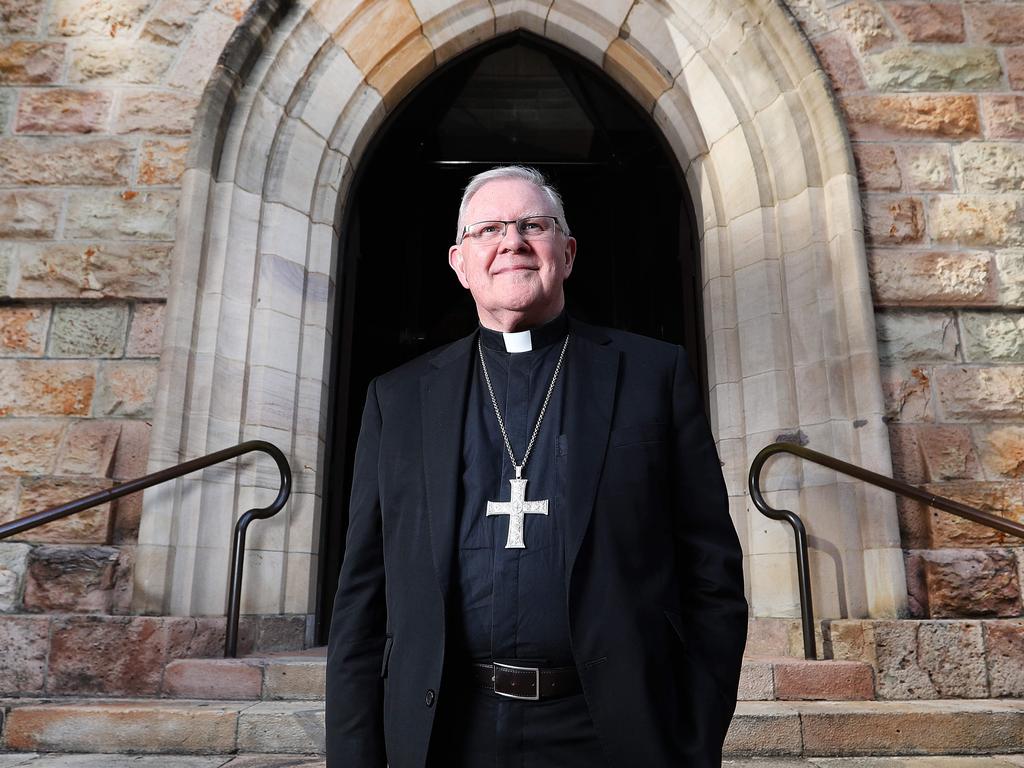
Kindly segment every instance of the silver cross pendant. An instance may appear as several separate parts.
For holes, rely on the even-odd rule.
[[[509,502],[487,501],[486,516],[509,515],[509,521],[508,534],[505,548],[525,548],[524,535],[525,514],[548,515],[548,500],[525,501],[525,494],[527,479],[520,477],[521,469],[517,467],[517,478],[510,479],[511,489],[511,497]]]

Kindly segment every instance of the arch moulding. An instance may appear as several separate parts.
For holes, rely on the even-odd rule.
[[[407,93],[443,62],[497,35],[524,28],[594,61],[653,116],[682,167],[697,214],[713,428],[726,475],[734,520],[743,544],[753,616],[797,616],[797,593],[789,530],[756,514],[745,493],[745,471],[757,450],[782,436],[891,475],[857,185],[847,138],[825,76],[810,46],[779,0],[605,0],[584,4],[566,0],[369,0],[258,0],[229,43],[205,92],[183,181],[150,463],[156,469],[254,437],[273,441],[288,454],[296,476],[293,500],[275,520],[258,524],[250,532],[243,601],[244,612],[310,614],[314,611],[333,302],[346,276],[337,270],[347,190],[372,134]],[[777,458],[767,474],[771,502],[801,512],[811,533],[816,610],[820,617],[896,616],[905,611],[906,587],[894,502],[829,472]],[[231,513],[265,502],[276,482],[273,467],[250,461],[146,492],[138,549],[135,610],[186,615],[224,613]]]

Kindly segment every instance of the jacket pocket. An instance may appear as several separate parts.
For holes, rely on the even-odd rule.
[[[610,447],[615,447],[634,444],[664,442],[669,436],[669,423],[642,423],[613,429],[609,435]]]
[[[388,664],[393,645],[393,636],[389,634],[390,635],[386,635],[386,640],[384,648],[382,662],[380,675],[382,678],[386,678],[388,673]]]

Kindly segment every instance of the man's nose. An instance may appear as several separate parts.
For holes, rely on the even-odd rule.
[[[504,251],[506,250],[517,251],[527,247],[527,243],[520,232],[516,222],[506,224],[505,233],[500,242],[500,249]]]

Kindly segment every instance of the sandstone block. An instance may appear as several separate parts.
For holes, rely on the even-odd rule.
[[[174,697],[216,700],[236,700],[259,699],[261,694],[263,670],[258,662],[239,659],[182,659],[167,664],[163,679],[163,694]]]
[[[162,346],[163,323],[165,311],[165,304],[152,302],[154,303],[138,303],[134,305],[126,350],[126,357],[152,357],[159,356]]]
[[[65,425],[63,421],[28,419],[2,419],[0,423],[0,470],[21,474],[48,474],[53,471],[61,439],[64,433]]]
[[[919,425],[918,432],[922,453],[931,481],[940,481],[960,479],[981,479],[981,468],[973,444],[971,433],[966,427],[950,425]]]
[[[65,475],[88,475],[102,477],[110,477],[114,454],[122,428],[121,421],[104,421],[82,420],[71,423],[57,462],[57,473]]]
[[[125,39],[95,39],[74,49],[68,74],[69,82],[84,83],[152,84],[159,82],[167,71],[174,58],[175,49],[142,41],[133,41]]]
[[[745,701],[769,701],[775,698],[773,674],[773,665],[769,659],[752,658],[748,655],[743,660],[738,690],[738,700]]]
[[[102,139],[79,141],[56,138],[17,137],[0,140],[0,184],[11,185],[96,185],[126,183],[134,150],[124,141]]]
[[[841,31],[819,37],[812,38],[812,42],[833,88],[837,93],[846,92],[864,91],[867,87],[860,70],[860,64],[845,35]]]
[[[195,32],[184,51],[179,57],[167,80],[169,86],[198,93],[196,83],[204,83],[209,80],[219,57],[238,23],[233,17],[228,17],[219,13],[204,14],[202,23],[197,25]],[[317,40],[313,47],[319,47],[321,41]]]
[[[876,4],[867,0],[855,0],[842,6],[836,14],[837,19],[861,51],[869,51],[887,45],[893,40],[894,36],[885,18]]]
[[[965,245],[1010,246],[1024,245],[1024,199],[1019,195],[940,195],[932,198],[929,214],[929,225],[933,239],[937,241]]]
[[[949,147],[944,144],[912,144],[901,147],[900,154],[909,191],[942,191],[951,190],[953,186]]]
[[[128,306],[124,304],[96,305],[75,305],[69,304],[56,306],[50,334],[50,355],[54,357],[121,357],[124,352],[128,318]]]
[[[32,617],[12,616],[0,621],[0,647],[4,648],[4,653],[0,655],[0,693],[7,695],[24,695],[42,692],[46,667],[50,618],[46,617]]]
[[[984,623],[986,654],[991,697],[1024,697],[1024,664],[1020,663],[1024,656],[1024,620],[1017,619],[1005,621],[990,621]]]
[[[255,648],[261,653],[270,653],[300,650],[304,648],[306,621],[304,616],[274,615],[265,615],[260,617]]]
[[[1002,71],[999,60],[994,49],[986,47],[972,47],[960,46],[949,49],[936,49],[926,46],[900,46],[867,57],[866,67],[868,83],[873,89],[883,91],[944,91],[992,89],[1000,86]]]
[[[19,0],[15,2],[0,2],[0,37],[15,35],[26,35],[33,36],[37,34],[40,20],[44,6],[44,0]]]
[[[120,482],[140,477],[146,474],[151,431],[151,425],[144,421],[122,420],[120,438],[117,448],[113,472],[113,477]]]
[[[9,191],[0,193],[0,237],[33,238],[51,238],[55,232],[62,199],[61,193],[45,191]]]
[[[917,425],[892,423],[887,425],[892,455],[893,471],[893,476],[905,482],[912,484],[920,484],[926,481],[927,476],[920,445]]]
[[[931,312],[881,312],[876,315],[876,328],[879,345],[880,359],[889,362],[950,361],[957,359],[957,337],[955,320],[952,314]]]
[[[774,665],[776,699],[781,700],[874,700],[874,681],[872,668],[864,663],[849,661],[825,661],[775,660]]]
[[[23,356],[41,356],[44,350],[46,334],[51,312],[50,307],[10,306],[0,308],[0,356],[6,357]]]
[[[33,549],[26,581],[24,599],[26,611],[33,612],[109,613],[112,606],[114,579],[120,550],[110,547],[43,546]]]
[[[967,8],[975,38],[990,43],[1002,45],[1024,43],[1024,15],[1015,3],[980,2],[970,4]]]
[[[929,593],[929,612],[932,617],[1015,617],[1021,614],[1020,588],[1013,555],[1007,550],[947,549],[919,551],[924,563]]]
[[[142,152],[138,174],[138,182],[143,185],[178,184],[184,171],[189,142],[183,141],[145,141],[142,145]]]
[[[250,707],[240,713],[238,725],[238,748],[243,751],[263,753],[323,753],[325,749],[324,705],[313,702],[261,702]]]
[[[19,540],[41,543],[82,544],[106,544],[109,535],[110,517],[109,503],[41,526],[20,535]],[[20,517],[37,512],[93,494],[110,486],[109,481],[101,479],[43,477],[23,481],[23,488],[18,512],[14,517]]]
[[[923,561],[915,551],[904,549],[904,561],[907,585],[909,617],[915,619],[923,619],[928,617],[928,590]],[[927,535],[922,546],[927,547],[931,544]],[[901,538],[904,547],[912,547],[917,545],[907,543]],[[918,505],[926,509],[926,505]]]
[[[103,190],[73,191],[70,195],[65,230],[68,237],[83,238],[109,238],[132,237],[156,240],[172,240],[178,201],[177,190],[125,191],[119,193]]]
[[[64,44],[23,41],[16,41],[0,47],[0,85],[29,85],[55,82],[60,76],[65,54]]]
[[[51,13],[49,31],[52,36],[88,36],[106,38],[114,38],[136,27],[151,4],[151,0],[55,0]]]
[[[919,199],[910,197],[895,198],[876,196],[870,196],[867,201],[866,210],[866,235],[869,241],[875,244],[901,244],[919,242],[922,238],[924,231],[924,215],[922,203]]]
[[[1024,147],[1019,144],[1007,142],[969,142],[957,147],[956,152],[961,188],[969,192],[1008,192],[1024,190]]]
[[[961,333],[965,349],[965,357],[968,361],[989,362],[1024,362],[1024,313],[1001,313],[995,314],[972,312],[963,312],[960,318]]]
[[[902,179],[895,151],[892,146],[881,144],[870,144],[858,143],[853,146],[859,176],[864,187],[870,190],[893,191],[899,190],[902,185]]]
[[[0,613],[9,613],[19,609],[22,601],[22,592],[25,576],[28,566],[28,558],[31,547],[26,544],[10,542],[0,542]]]
[[[874,664],[876,673],[876,687],[879,699],[923,699],[936,698],[938,694],[937,688],[919,662],[917,633],[919,625],[915,622],[895,621],[876,621],[870,623],[864,638],[865,642],[866,661]]]
[[[115,130],[119,133],[146,133],[168,135],[187,135],[191,132],[195,111],[198,105],[198,98],[197,94],[156,91],[144,91],[141,92],[126,93],[122,100],[115,123]]]
[[[326,676],[326,663],[324,659],[296,658],[292,659],[272,659],[264,670],[264,697],[268,699],[307,700],[321,700],[325,698]]]
[[[1024,413],[1024,366],[1015,365],[995,368],[987,367],[944,366],[935,369],[935,380],[938,396],[946,414],[953,418],[984,420],[994,418],[1020,418]]]
[[[1024,251],[1004,250],[996,253],[996,268],[999,286],[998,291],[1000,303],[1006,306],[1024,307]]]
[[[1024,47],[1018,48],[1007,49],[1004,54],[1005,68],[1008,82],[1012,90],[1024,90]]]
[[[15,111],[15,105],[17,92],[13,89],[0,90],[0,126],[6,126],[10,123],[11,117]]]
[[[983,106],[987,129],[987,135],[991,138],[998,138],[1017,139],[1024,138],[1024,96],[1007,95],[987,96],[983,99]]]
[[[996,477],[1019,479],[1024,478],[1024,427],[1014,426],[1001,426],[992,428],[980,443],[982,452],[982,461],[986,470],[991,476]]]
[[[930,370],[922,366],[909,367],[900,366],[882,366],[881,371],[882,387],[887,419],[912,422],[929,421],[934,420],[934,407],[932,403],[931,380]]]
[[[4,404],[0,408],[0,416],[87,416],[91,405],[95,381],[95,363],[85,362],[33,360],[0,360],[0,390],[5,392]]]
[[[930,678],[940,698],[985,698],[988,694],[981,623],[976,621],[956,621],[952,622],[926,622],[919,626],[917,636],[918,663]]]
[[[175,46],[182,42],[191,29],[199,13],[205,8],[206,4],[200,0],[161,0],[150,15],[145,24],[142,31],[143,37],[158,43]]]
[[[48,691],[52,693],[100,693],[110,695],[156,695],[159,691],[161,672],[167,658],[167,632],[164,621],[158,618],[81,616],[61,618],[55,621],[51,643]]]
[[[1024,488],[1024,484],[1009,482],[956,482],[952,483],[930,484],[926,488],[937,494],[1017,522],[1024,522],[1024,497],[1020,496]],[[1018,540],[1010,535],[939,510],[931,510],[931,547],[947,549],[1001,546],[1013,546]]]
[[[157,380],[157,361],[131,361],[106,363],[101,368],[94,412],[98,415],[134,418],[147,418],[151,415]]]
[[[914,42],[952,43],[964,41],[964,22],[960,4],[951,2],[886,2],[885,8],[889,15],[908,39]]]
[[[958,252],[954,253],[910,252],[887,250],[871,250],[868,255],[871,280],[876,302],[878,306],[920,306],[987,305],[995,303],[995,275],[991,257],[984,253]]]
[[[724,744],[724,750],[726,755],[799,755],[802,749],[802,739],[799,712],[774,702],[742,702],[732,720]],[[770,763],[763,768],[773,768]]]
[[[854,140],[880,140],[903,137],[912,138],[970,138],[978,135],[980,131],[978,108],[975,97],[964,95],[916,95],[872,95],[847,96],[840,101],[848,117],[848,127]]]
[[[21,250],[20,275],[12,294],[20,298],[163,298],[167,296],[171,245],[111,242],[84,245],[70,244],[56,244]]]
[[[89,133],[102,130],[106,125],[111,103],[111,96],[109,92],[56,88],[26,90],[22,92],[15,125],[15,133]]]

